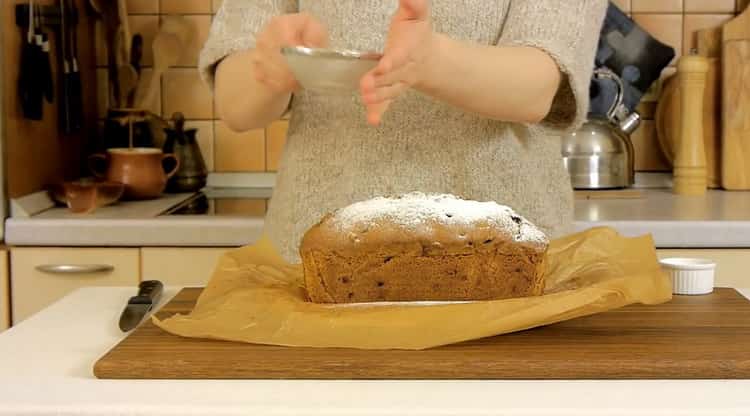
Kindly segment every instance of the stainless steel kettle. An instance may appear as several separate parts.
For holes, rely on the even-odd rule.
[[[594,77],[612,79],[618,86],[617,96],[606,117],[592,116],[579,130],[562,137],[562,154],[564,164],[570,175],[573,189],[610,189],[631,187],[634,183],[634,152],[630,134],[639,126],[641,118],[637,112],[630,113],[623,103],[624,85],[618,76],[606,68],[594,70]]]

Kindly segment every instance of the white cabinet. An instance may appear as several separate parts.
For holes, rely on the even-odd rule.
[[[10,324],[10,306],[9,287],[8,254],[7,250],[3,249],[0,252],[0,332],[8,328]]]
[[[141,252],[142,265],[141,274],[143,280],[160,280],[167,286],[189,287],[193,286],[205,286],[211,276],[219,257],[232,248],[143,248]]]
[[[135,289],[139,281],[139,248],[11,248],[11,281],[12,317],[14,325],[78,288],[90,286],[131,286]]]
[[[750,288],[750,249],[658,249],[657,254],[659,258],[676,257],[695,257],[711,259],[717,263],[715,278],[715,286],[721,287]]]

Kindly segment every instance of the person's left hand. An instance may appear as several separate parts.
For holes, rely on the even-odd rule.
[[[391,22],[382,58],[376,68],[364,75],[360,83],[362,97],[367,109],[367,121],[372,125],[378,125],[392,101],[406,90],[417,83],[423,67],[432,47],[433,39],[433,33],[429,7],[429,0],[399,0],[399,7]]]

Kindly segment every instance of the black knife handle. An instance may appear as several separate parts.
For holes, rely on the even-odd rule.
[[[139,290],[138,294],[135,298],[131,299],[131,303],[151,303],[155,304],[157,302],[163,291],[163,285],[160,281],[156,280],[149,280],[139,283]],[[132,302],[136,299],[143,302]]]

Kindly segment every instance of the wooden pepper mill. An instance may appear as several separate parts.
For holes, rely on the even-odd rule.
[[[674,169],[674,181],[673,192],[680,195],[705,195],[707,186],[707,178],[706,161],[703,134],[703,104],[706,79],[709,67],[708,60],[704,57],[693,54],[681,57],[678,63],[677,75],[681,91],[681,130],[675,154]]]

